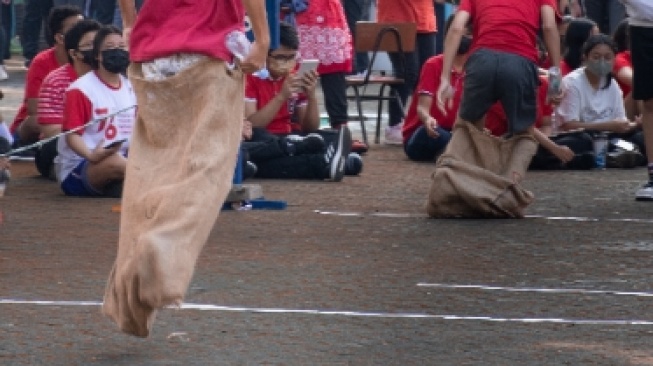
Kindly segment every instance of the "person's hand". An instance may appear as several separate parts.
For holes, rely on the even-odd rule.
[[[636,116],[633,122],[636,123],[636,124],[638,128],[642,126],[642,115],[641,114],[637,116]]]
[[[10,168],[10,161],[8,158],[4,157],[0,157],[0,170],[2,170]]]
[[[252,137],[253,131],[251,122],[247,120],[245,120],[243,121],[242,132],[242,138],[245,140],[250,140]]]
[[[441,135],[437,132],[438,123],[437,125],[437,120],[431,116],[429,116],[429,118],[424,122],[424,126],[426,130],[428,136],[433,138],[437,138]]]
[[[261,44],[260,42],[254,41],[251,45],[250,51],[248,55],[245,59],[241,61],[240,66],[241,69],[244,73],[249,74],[256,72],[264,67],[268,52],[268,44]]]
[[[554,155],[564,163],[567,163],[573,159],[575,155],[574,153],[569,147],[561,145],[556,145],[556,146],[552,152]]]
[[[122,144],[117,144],[111,147],[105,148],[105,140],[101,139],[94,149],[92,150],[90,155],[88,158],[89,162],[94,163],[98,163],[110,156],[116,153],[120,150]]]
[[[626,121],[613,121],[610,126],[610,130],[613,132],[618,133],[627,133],[637,128],[638,126],[636,122]]]
[[[454,90],[450,83],[450,80],[444,78],[441,82],[437,92],[437,99],[438,107],[443,113],[447,114],[447,108],[451,108],[454,94]]]
[[[317,84],[318,78],[319,76],[317,72],[313,70],[304,73],[301,77],[301,86],[305,94],[310,95],[314,95]]]
[[[284,82],[280,91],[281,97],[285,100],[290,98],[294,93],[298,93],[302,86],[302,81],[297,74],[291,72],[286,78]]]

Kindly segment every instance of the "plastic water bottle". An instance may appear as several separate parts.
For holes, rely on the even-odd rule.
[[[245,59],[249,55],[251,48],[251,43],[244,32],[238,30],[234,30],[227,35],[225,42],[226,46],[233,55],[241,61]]]
[[[596,168],[602,170],[606,168],[607,156],[608,142],[608,138],[607,133],[601,132],[594,135],[593,140],[593,147],[595,156]]]
[[[549,68],[548,73],[549,83],[547,93],[547,97],[550,98],[557,96],[561,93],[562,74],[560,68],[556,66],[552,66],[554,67]]]

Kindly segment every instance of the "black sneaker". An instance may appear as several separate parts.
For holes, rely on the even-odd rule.
[[[609,168],[632,168],[637,167],[640,162],[642,158],[642,154],[636,151],[624,150],[617,150],[613,152],[607,153],[606,162],[606,166]]]
[[[363,161],[360,155],[356,153],[352,152],[347,157],[345,162],[344,175],[355,176],[359,175],[362,171],[363,167]]]
[[[351,132],[346,126],[342,126],[338,131],[338,134],[336,140],[327,146],[324,156],[327,170],[325,179],[336,182],[341,181],[344,175],[345,164],[346,158],[349,154],[351,147]]]
[[[316,154],[323,153],[325,148],[325,142],[322,136],[316,133],[312,133],[306,136],[292,135],[288,135],[286,138],[288,150],[289,155],[293,156],[295,155],[312,154]]]

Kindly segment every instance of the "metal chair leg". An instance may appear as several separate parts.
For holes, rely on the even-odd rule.
[[[366,129],[365,122],[363,114],[362,104],[361,100],[360,93],[357,86],[353,86],[356,102],[358,113],[359,119],[361,126],[361,131],[364,143],[368,146],[368,141]]]

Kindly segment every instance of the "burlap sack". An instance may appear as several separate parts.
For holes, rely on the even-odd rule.
[[[537,148],[537,143],[532,137],[521,135],[506,139],[496,137],[479,130],[469,123],[456,124],[451,140],[445,151],[437,161],[436,169],[432,176],[432,181],[427,204],[427,211],[430,216],[436,218],[516,218],[523,217],[525,208],[533,201],[534,195],[522,187],[520,183]]]
[[[110,274],[104,297],[103,312],[112,318],[124,332],[143,337],[148,336],[157,309],[168,305],[181,303],[193,274],[196,259],[205,243],[231,186],[240,138],[244,97],[242,72],[227,70],[226,63],[206,58],[190,68],[162,81],[144,81],[139,63],[130,66],[129,75],[135,89],[139,106],[138,115],[131,144],[124,187],[117,259]]]

